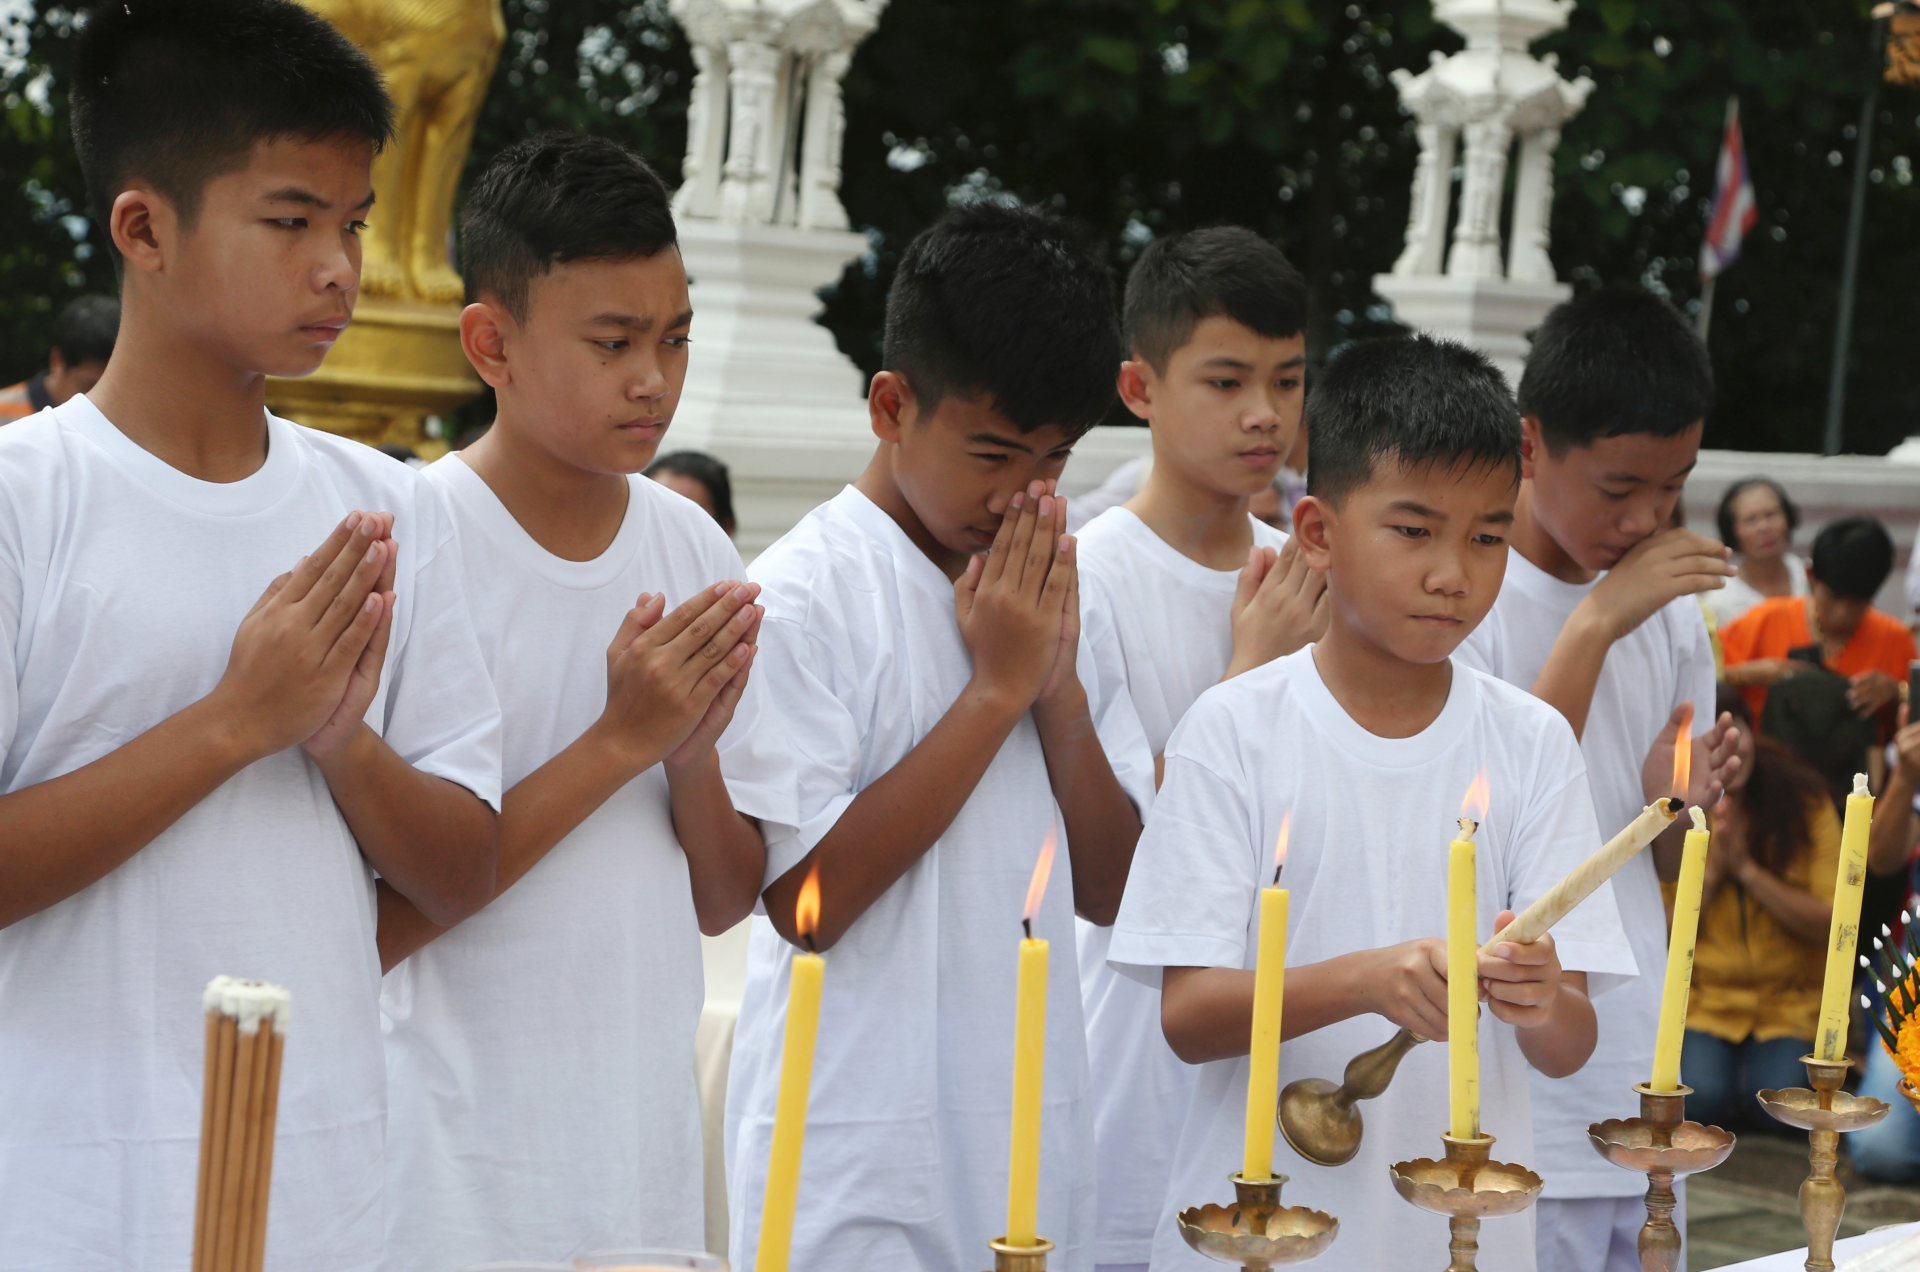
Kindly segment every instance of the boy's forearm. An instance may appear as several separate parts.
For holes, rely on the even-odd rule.
[[[756,822],[735,809],[715,751],[710,749],[686,765],[666,765],[673,825],[687,859],[696,914],[702,933],[715,937],[750,915],[758,897],[765,867],[764,839]]]
[[[1533,695],[1554,707],[1567,719],[1578,739],[1582,735],[1599,676],[1615,638],[1602,621],[1583,600],[1568,619],[1532,689]]]
[[[791,943],[800,944],[794,922],[797,894],[812,865],[819,863],[822,911],[819,928],[812,938],[815,949],[826,950],[839,940],[849,927],[946,832],[1029,705],[971,682],[941,720],[897,765],[861,792],[809,854],[764,890],[766,913],[778,932]]]
[[[433,922],[449,927],[477,910],[493,897],[499,837],[496,815],[478,796],[454,783],[414,769],[364,724],[352,739],[318,762],[334,799],[364,855],[385,880]]]
[[[1167,1041],[1178,1057],[1190,1065],[1243,1056],[1250,1052],[1254,974],[1253,970],[1191,967],[1164,969],[1160,1023]],[[1299,1037],[1374,1009],[1356,974],[1358,960],[1347,954],[1318,963],[1287,968],[1282,1040]]]
[[[231,722],[230,714],[204,698],[87,766],[0,797],[0,927],[8,926],[74,895],[109,874],[262,754]]]
[[[1099,926],[1108,926],[1115,922],[1142,824],[1139,813],[1118,781],[1094,727],[1085,690],[1076,678],[1056,700],[1036,704],[1033,711],[1047,764],[1051,787],[1064,819],[1071,862],[1076,913]]]
[[[1550,1019],[1537,1027],[1514,1030],[1522,1053],[1533,1068],[1549,1077],[1560,1078],[1578,1071],[1589,1059],[1597,1042],[1597,1019],[1587,992],[1585,973],[1564,972],[1550,1010]]]

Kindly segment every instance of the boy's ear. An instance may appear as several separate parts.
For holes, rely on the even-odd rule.
[[[109,214],[108,232],[115,246],[120,252],[128,268],[153,273],[164,267],[164,243],[171,243],[178,225],[177,215],[172,203],[149,187],[142,185],[123,190],[115,199]]]
[[[1337,517],[1337,513],[1328,502],[1316,496],[1309,495],[1301,499],[1294,509],[1294,538],[1300,542],[1302,560],[1311,570],[1322,571],[1329,569],[1331,562],[1330,535],[1331,524]]]
[[[870,426],[875,436],[883,442],[898,443],[905,428],[917,415],[917,404],[910,384],[904,375],[895,371],[883,370],[875,374],[870,382],[869,393]]]
[[[1151,365],[1141,360],[1129,359],[1122,362],[1117,376],[1117,391],[1126,408],[1137,417],[1143,420],[1151,420],[1152,393],[1156,385],[1156,378]]]
[[[461,314],[459,326],[462,348],[472,366],[485,383],[497,390],[512,384],[512,376],[506,350],[508,317],[490,303],[482,301],[467,305]]]
[[[1524,480],[1534,480],[1539,459],[1546,451],[1539,417],[1532,415],[1523,415],[1521,419],[1522,430],[1521,449],[1521,475]]]

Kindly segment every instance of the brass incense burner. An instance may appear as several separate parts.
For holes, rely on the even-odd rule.
[[[1266,1181],[1248,1181],[1236,1172],[1230,1178],[1237,1192],[1237,1203],[1227,1206],[1209,1204],[1181,1211],[1177,1217],[1180,1232],[1190,1247],[1212,1259],[1256,1272],[1313,1259],[1325,1251],[1338,1235],[1339,1221],[1327,1213],[1303,1207],[1283,1207],[1280,1194],[1288,1176],[1278,1176]]]
[[[1417,1207],[1448,1217],[1450,1233],[1448,1272],[1477,1272],[1478,1232],[1482,1218],[1518,1213],[1533,1204],[1544,1184],[1537,1173],[1517,1165],[1491,1161],[1490,1154],[1495,1138],[1484,1134],[1467,1140],[1444,1134],[1445,1160],[1419,1159],[1398,1163],[1389,1168],[1398,1194]]]
[[[1034,1246],[1017,1246],[1008,1244],[1003,1236],[990,1241],[989,1246],[994,1256],[994,1267],[991,1272],[1046,1272],[1047,1254],[1054,1249],[1054,1244],[1045,1238],[1038,1238]]]
[[[1683,1085],[1671,1092],[1655,1091],[1645,1083],[1633,1087],[1640,1097],[1641,1113],[1638,1118],[1606,1120],[1589,1126],[1589,1139],[1598,1153],[1616,1166],[1646,1174],[1650,1179],[1644,1202],[1649,1216],[1636,1242],[1642,1272],[1677,1272],[1681,1253],[1681,1235],[1671,1217],[1678,1201],[1672,1187],[1675,1178],[1711,1169],[1723,1163],[1735,1145],[1736,1136],[1721,1129],[1684,1120],[1685,1097],[1693,1092]]]
[[[1810,1055],[1803,1057],[1812,1089],[1761,1090],[1757,1095],[1764,1109],[1779,1122],[1809,1131],[1810,1172],[1799,1191],[1802,1219],[1808,1238],[1807,1272],[1833,1272],[1832,1248],[1844,1208],[1845,1190],[1835,1177],[1839,1133],[1862,1129],[1883,1120],[1891,1108],[1885,1101],[1847,1094],[1839,1088],[1850,1065],[1847,1061],[1825,1061]]]

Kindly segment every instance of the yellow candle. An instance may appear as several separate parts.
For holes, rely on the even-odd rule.
[[[1031,937],[1031,922],[1038,912],[1050,872],[1056,841],[1050,830],[1035,867],[1022,919],[1029,934],[1020,943],[1017,984],[1009,1185],[1005,1243],[1029,1248],[1039,1244],[1037,1219],[1049,956],[1049,942]]]
[[[1686,834],[1674,900],[1668,959],[1656,1039],[1655,1057],[1650,1085],[1654,1091],[1671,1092],[1679,1087],[1681,1054],[1702,901],[1704,869],[1710,838],[1701,808],[1690,809],[1693,826]]]
[[[1275,885],[1261,890],[1245,1119],[1245,1139],[1242,1178],[1250,1181],[1271,1179],[1278,1096],[1278,1057],[1280,1048],[1285,969],[1285,948],[1289,910],[1289,891],[1277,886],[1286,855],[1291,814],[1286,815],[1276,841]]]
[[[1476,1138],[1479,1134],[1478,967],[1476,846],[1470,837],[1476,826],[1466,818],[1461,821],[1462,837],[1451,842],[1449,855],[1448,994],[1448,1017],[1451,1134],[1457,1138]]]
[[[1816,1041],[1816,1058],[1836,1062],[1844,1057],[1848,1027],[1852,979],[1859,932],[1859,919],[1873,801],[1864,774],[1856,774],[1852,793],[1848,795],[1834,896],[1824,983]]]
[[[793,956],[782,1056],[782,1070],[771,1143],[755,1272],[785,1272],[788,1268],[811,1076],[820,1009],[824,961],[818,954],[809,952]],[[805,939],[817,929],[819,905],[817,864],[801,888],[796,913],[796,926]]]

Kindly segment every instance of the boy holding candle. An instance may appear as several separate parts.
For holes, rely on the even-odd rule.
[[[1697,455],[1713,388],[1707,353],[1690,326],[1664,301],[1640,290],[1603,290],[1574,299],[1552,310],[1536,334],[1519,390],[1523,468],[1506,583],[1485,622],[1465,640],[1459,659],[1534,694],[1564,714],[1580,739],[1600,832],[1609,835],[1632,820],[1652,798],[1678,793],[1690,805],[1713,808],[1733,741],[1715,718],[1714,654],[1696,594],[1722,585],[1734,572],[1726,547],[1685,529],[1666,528]],[[1537,1166],[1547,1182],[1538,1210],[1540,1265],[1560,1272],[1631,1272],[1639,1266],[1635,1243],[1645,1216],[1640,1183],[1594,1154],[1585,1131],[1590,1122],[1637,1113],[1632,1086],[1650,1078],[1669,936],[1659,879],[1676,875],[1687,819],[1683,815],[1648,851],[1628,860],[1613,878],[1621,919],[1642,975],[1596,1004],[1601,1036],[1593,1058],[1576,1076],[1533,1075]],[[1673,748],[1681,719],[1690,712],[1696,739],[1689,792],[1672,792]]]
[[[719,934],[752,911],[765,857],[757,817],[787,820],[779,731],[765,728],[748,681],[759,608],[728,536],[699,505],[642,476],[671,421],[687,366],[691,305],[665,186],[639,157],[608,139],[551,132],[509,146],[478,176],[464,209],[463,259],[469,296],[460,331],[469,360],[496,392],[497,417],[485,437],[426,469],[458,532],[481,648],[502,702],[505,782],[495,900],[449,933],[384,885],[379,896],[392,1102],[388,1138],[390,1272],[431,1272],[500,1257],[559,1259],[598,1249],[703,1245],[702,1150],[693,1050],[704,990],[699,933]],[[755,758],[756,781],[723,780],[743,753]]]
[[[1390,1270],[1430,1268],[1446,1222],[1399,1201],[1388,1179],[1390,1162],[1437,1155],[1449,1088],[1448,1048],[1415,1047],[1386,1093],[1366,1106],[1366,1134],[1353,1161],[1333,1171],[1311,1167],[1278,1142],[1272,1114],[1246,1115],[1257,895],[1274,877],[1276,839],[1289,827],[1283,882],[1293,893],[1278,1083],[1339,1074],[1353,1056],[1384,1041],[1393,1023],[1435,1040],[1447,1038],[1448,856],[1463,798],[1482,776],[1492,795],[1476,830],[1477,932],[1483,940],[1585,858],[1598,841],[1579,752],[1564,719],[1536,700],[1448,657],[1490,608],[1501,582],[1520,464],[1517,414],[1499,373],[1476,352],[1419,336],[1352,347],[1328,367],[1306,409],[1312,440],[1308,496],[1295,509],[1296,536],[1309,566],[1326,572],[1330,622],[1324,639],[1202,693],[1166,749],[1165,778],[1140,844],[1109,953],[1116,968],[1162,988],[1162,1028],[1177,1054],[1201,1067],[1152,1250],[1155,1272],[1198,1272],[1213,1265],[1186,1247],[1173,1220],[1178,1209],[1231,1195],[1226,1176],[1242,1163],[1246,1127],[1257,1126],[1291,1201],[1339,1216],[1341,1266]],[[1477,960],[1486,1013],[1479,1018],[1480,1120],[1504,1161],[1532,1159],[1527,1070],[1576,1071],[1595,1043],[1586,976],[1614,978],[1635,970],[1604,885],[1538,942],[1500,945]],[[1519,1217],[1488,1222],[1481,1241],[1489,1267],[1533,1269],[1532,1223]]]
[[[1089,648],[1106,639],[1078,609],[1074,544],[1052,488],[1073,444],[1108,408],[1119,351],[1107,271],[1064,225],[1035,210],[980,204],[954,210],[908,245],[889,293],[883,369],[868,392],[877,450],[862,477],[758,558],[751,571],[766,604],[758,672],[796,750],[798,835],[769,841],[764,920],[756,919],[727,1103],[733,1260],[772,1267],[783,1252],[758,1250],[797,894],[811,866],[819,866],[820,928],[812,939],[827,963],[790,1266],[868,1272],[975,1272],[1007,1214],[1016,978],[1023,901],[1041,844],[1057,821],[1065,833],[1055,878],[1032,921],[1032,935],[1071,951],[1074,913],[1111,922],[1152,785],[1152,763],[1124,688],[1103,676]],[[1085,1272],[1093,1265],[1093,1174],[1086,1046],[1077,983],[1065,958],[1049,980],[1037,1232],[1059,1245],[1050,1266]]]
[[[123,308],[114,358],[91,391],[0,432],[0,938],[0,1263],[96,1272],[183,1267],[191,1249],[201,1115],[202,991],[216,973],[284,983],[299,1006],[278,1104],[267,1263],[286,1272],[372,1272],[384,1263],[382,1154],[386,1091],[377,1010],[374,875],[441,924],[473,911],[493,887],[500,712],[476,644],[443,510],[416,473],[364,446],[267,415],[265,378],[314,372],[354,312],[373,156],[390,132],[392,106],[371,63],[322,20],[289,0],[115,0],[92,10],[78,36],[71,105],[94,222],[121,275]]]
[[[1103,611],[1116,634],[1126,687],[1156,758],[1179,720],[1203,689],[1303,646],[1325,626],[1325,576],[1306,568],[1289,537],[1249,514],[1252,496],[1270,488],[1298,432],[1303,397],[1305,288],[1302,278],[1279,250],[1246,228],[1218,227],[1165,237],[1146,247],[1130,273],[1122,314],[1129,359],[1119,369],[1121,401],[1152,428],[1154,462],[1138,495],[1088,522],[1078,536],[1083,611]],[[1107,966],[1108,928],[1081,923],[1079,953],[1093,1091],[1099,1210],[1096,1262],[1105,1269],[1144,1269],[1195,1072],[1169,1050],[1159,1028],[1159,995]]]

